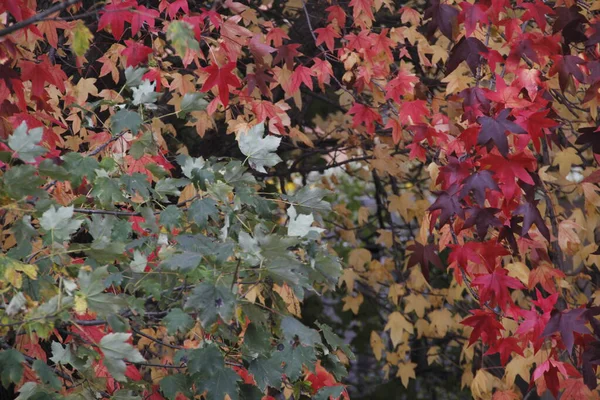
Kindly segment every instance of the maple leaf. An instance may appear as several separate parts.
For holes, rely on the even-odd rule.
[[[480,239],[484,239],[488,231],[489,226],[498,228],[502,227],[502,222],[495,216],[501,209],[491,208],[478,208],[474,207],[468,209],[467,214],[463,228],[467,229],[476,226],[476,232]]]
[[[170,3],[166,0],[161,0],[159,6],[159,10],[162,14],[166,9],[167,14],[171,20],[176,18],[177,14],[181,9],[181,12],[185,14],[189,14],[189,8],[187,0],[176,0]]]
[[[499,193],[500,189],[489,170],[481,170],[467,177],[463,182],[463,186],[460,193],[461,198],[466,197],[472,190],[474,199],[480,206],[484,206],[486,195],[486,189],[498,191]]]
[[[564,278],[565,274],[561,271],[548,263],[541,263],[539,266],[531,270],[529,277],[528,286],[531,290],[539,283],[545,291],[551,294],[556,293],[556,285],[554,279]]]
[[[375,123],[377,122],[381,124],[382,120],[381,115],[372,108],[360,103],[356,102],[348,112],[348,114],[353,115],[353,124],[352,126],[356,128],[362,124],[366,125],[366,130],[368,134],[374,135],[375,131]]]
[[[429,281],[429,266],[430,264],[441,270],[444,270],[441,260],[435,250],[436,250],[435,246],[432,244],[423,245],[416,240],[413,244],[409,245],[406,249],[411,252],[410,256],[407,263],[408,267],[413,267],[419,264],[424,277]]]
[[[456,183],[460,183],[469,178],[473,167],[473,163],[471,159],[462,160],[454,156],[448,156],[448,163],[441,168],[440,169],[436,184],[441,184],[443,189],[447,189]],[[429,144],[433,146],[434,142],[430,135],[426,134]],[[417,131],[415,135],[415,140],[421,140],[420,131]],[[436,131],[427,127],[426,133],[430,129],[434,132]],[[461,191],[461,197],[465,197],[462,193]],[[409,128],[414,131],[414,127]]]
[[[510,356],[513,352],[523,357],[523,351],[518,344],[518,340],[514,337],[508,337],[506,338],[501,338],[488,349],[485,353],[485,355],[500,353],[500,359],[502,365],[506,365]]]
[[[386,99],[393,99],[396,103],[400,104],[402,101],[401,97],[408,93],[413,94],[415,85],[420,80],[413,74],[412,74],[404,68],[401,68],[395,78],[391,79],[386,85],[385,89],[386,95]]]
[[[542,345],[544,341],[542,334],[551,316],[550,312],[548,311],[541,314],[532,306],[531,310],[519,310],[518,315],[523,318],[514,334],[523,337],[523,340],[530,341],[533,345],[534,350],[537,351]]]
[[[454,26],[456,25],[459,12],[460,11],[448,4],[441,4],[439,0],[432,0],[429,8],[425,10],[424,19],[428,19],[431,18],[431,20],[427,25],[427,35],[430,39],[435,32],[435,30],[439,28],[443,35],[452,41]]]
[[[138,6],[136,11],[132,17],[130,22],[131,26],[132,36],[135,36],[140,30],[142,26],[146,25],[150,28],[154,28],[156,19],[161,15],[155,10],[146,8],[145,6]]]
[[[463,100],[464,117],[471,122],[476,121],[477,117],[481,116],[484,114],[488,114],[490,110],[491,104],[490,100],[487,98],[486,93],[481,87],[473,87],[462,90],[458,95]]]
[[[346,18],[346,14],[343,8],[337,5],[332,5],[325,9],[325,10],[328,14],[327,19],[328,22],[337,21],[338,26],[342,26],[341,27],[345,26]]]
[[[429,109],[427,107],[427,102],[423,100],[415,100],[413,101],[402,101],[400,104],[400,109],[398,112],[398,118],[401,123],[407,125],[411,125],[425,121],[430,115]]]
[[[454,276],[459,285],[464,281],[460,270],[467,271],[469,270],[469,263],[477,264],[481,264],[483,260],[481,250],[483,246],[481,242],[468,242],[463,245],[449,245],[451,251],[448,257],[449,264],[448,268],[454,269]]]
[[[497,305],[503,308],[508,304],[512,304],[512,300],[510,298],[509,288],[516,289],[524,289],[525,287],[520,281],[507,275],[507,270],[501,267],[497,267],[493,272],[477,276],[476,278],[472,280],[472,285],[479,287],[480,304],[484,304],[489,301],[492,307],[493,306]]]
[[[584,127],[586,128],[581,128],[577,131],[582,134],[576,138],[575,144],[591,144],[592,150],[595,154],[600,154],[600,132],[600,127]]]
[[[535,171],[536,167],[536,161],[530,154],[523,152],[508,155],[508,160],[497,153],[495,149],[480,160],[481,166],[485,169],[494,170],[496,179],[505,197],[511,199],[517,194],[517,185],[515,182],[515,177],[530,185],[535,185],[528,171]]]
[[[558,73],[559,77],[559,84],[562,91],[564,92],[571,81],[571,77],[582,83],[585,81],[585,77],[579,66],[580,65],[585,63],[585,61],[579,57],[570,55],[560,56],[552,56],[553,64],[548,74],[552,76]]]
[[[282,29],[278,27],[271,27],[273,28],[269,29],[266,35],[266,40],[272,44],[276,47],[279,47],[283,45],[283,40],[286,39],[290,39],[286,32]]]
[[[580,13],[577,6],[573,6],[569,7],[556,7],[554,10],[557,16],[554,22],[552,32],[554,33],[561,32],[564,39],[567,45],[571,42],[581,42],[586,41],[587,38],[582,29],[583,25],[589,22],[585,16]]]
[[[550,242],[550,234],[549,230],[544,221],[537,206],[537,201],[533,202],[527,202],[523,203],[514,210],[513,215],[523,215],[523,223],[521,232],[521,236],[527,236],[531,227],[535,222],[535,224],[542,235]]]
[[[473,37],[463,37],[453,48],[447,61],[445,71],[447,75],[456,69],[461,62],[465,61],[474,75],[476,73],[478,65],[480,65],[482,59],[480,55],[488,52],[488,48],[479,40]]]
[[[542,30],[543,32],[546,28],[547,24],[546,15],[555,15],[553,9],[539,0],[535,0],[535,2],[531,3],[522,3],[521,6],[527,10],[521,17],[521,21],[525,21],[530,19],[534,19],[535,21]]]
[[[523,110],[516,116],[515,123],[524,127],[527,133],[531,139],[535,149],[539,153],[540,151],[542,138],[547,134],[549,128],[553,128],[559,125],[556,121],[547,117],[547,116],[551,109],[548,109],[538,112]]]
[[[299,64],[293,72],[291,77],[290,88],[290,94],[292,94],[299,90],[302,83],[304,83],[312,92],[313,88],[313,84],[312,79],[313,72],[310,68],[300,65]]]
[[[127,60],[126,65],[129,67],[135,67],[141,63],[145,63],[148,59],[148,56],[153,53],[153,49],[146,46],[138,42],[130,40],[125,40],[126,46],[122,51],[122,55],[125,56]]]
[[[553,359],[549,359],[538,365],[534,371],[532,377],[533,381],[536,381],[543,376],[545,381],[546,386],[555,397],[558,397],[558,393],[560,389],[559,377],[558,375],[559,371],[563,377],[575,376],[579,376],[579,374],[575,368],[569,364],[564,363]]]
[[[204,83],[201,89],[201,92],[206,92],[217,85],[219,92],[219,98],[224,107],[227,107],[229,99],[229,86],[236,88],[240,86],[241,84],[237,76],[231,72],[236,66],[235,62],[226,63],[221,69],[215,62],[207,67],[200,69],[209,74],[209,76]]]
[[[318,58],[314,58],[314,65],[311,67],[313,74],[317,79],[318,84],[322,91],[324,91],[324,85],[330,83],[330,78],[334,75],[332,65],[328,61]]]
[[[518,400],[522,397],[518,395],[518,394],[511,390],[503,390],[501,391],[499,390],[493,393],[495,394],[493,395],[492,400]]]
[[[558,311],[554,311],[541,336],[549,336],[555,333],[559,332],[564,345],[569,354],[571,354],[574,346],[574,332],[581,334],[589,334],[591,333],[585,325],[587,321],[585,315],[587,311],[586,309],[570,309],[572,310]]]
[[[314,29],[314,32],[317,36],[316,45],[319,46],[324,43],[330,51],[334,51],[335,45],[334,47],[334,42],[336,38],[340,38],[342,36],[338,32],[333,25],[330,24],[323,28]]]
[[[274,59],[273,63],[277,64],[282,61],[284,61],[286,66],[288,70],[292,70],[294,63],[294,57],[301,55],[297,50],[301,46],[295,43],[293,44],[288,44],[277,47],[276,50],[277,53]]]
[[[351,0],[349,4],[350,7],[353,7],[353,16],[355,20],[359,18],[361,14],[363,14],[372,21],[374,17],[371,7],[372,7],[372,1],[368,0]]]
[[[564,389],[560,397],[561,400],[568,400],[591,399],[598,398],[598,394],[591,391],[585,383],[582,378],[576,379],[571,379],[562,380],[560,388]]]
[[[530,102],[520,97],[519,94],[521,90],[514,80],[509,87],[501,76],[496,74],[495,78],[496,86],[495,91],[487,91],[485,95],[489,99],[498,103],[502,104],[507,108],[523,108],[529,105]]]
[[[478,22],[480,24],[488,22],[488,18],[484,6],[480,4],[470,4],[466,2],[461,2],[460,6],[462,10],[459,16],[459,22],[464,20],[465,29],[467,37],[471,36]]]
[[[470,311],[473,315],[462,320],[460,324],[472,327],[473,329],[469,338],[469,345],[471,345],[480,339],[487,344],[496,342],[501,333],[500,331],[504,329],[502,324],[498,320],[496,314],[488,310],[475,309]]]
[[[124,31],[125,22],[129,22],[131,23],[135,15],[132,9],[137,9],[138,6],[136,0],[126,0],[124,1],[117,1],[105,6],[101,12],[101,16],[98,22],[98,31],[110,27],[112,32],[113,37],[119,41]]]
[[[52,65],[49,61],[48,57],[44,55],[39,57],[39,63],[24,60],[20,64],[22,80],[30,80],[32,84],[32,94],[39,97],[43,95],[46,82],[58,87],[63,93],[65,90],[64,82],[68,79],[66,75],[59,65]]]
[[[510,113],[511,109],[504,109],[494,118],[483,116],[478,118],[478,121],[481,125],[481,130],[478,137],[478,144],[483,145],[493,142],[495,146],[502,155],[506,157],[508,154],[508,141],[505,133],[508,131],[515,133],[526,133],[526,131],[519,125],[507,119]]]
[[[441,210],[439,217],[440,226],[443,226],[448,223],[453,215],[457,215],[464,220],[464,209],[460,203],[460,199],[457,195],[458,189],[458,185],[456,185],[443,192],[436,192],[437,198],[435,202],[429,207],[429,211]]]

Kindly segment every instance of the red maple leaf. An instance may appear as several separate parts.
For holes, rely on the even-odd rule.
[[[278,27],[274,27],[270,29],[266,35],[266,41],[272,43],[275,47],[279,47],[283,45],[283,40],[286,39],[290,39],[286,32],[282,29]]]
[[[493,272],[478,276],[472,281],[472,285],[479,288],[480,303],[483,304],[489,301],[491,306],[493,307],[497,305],[503,308],[508,304],[513,304],[510,295],[509,288],[516,289],[522,289],[526,287],[517,279],[507,275],[507,270],[501,267],[497,267]]]
[[[315,373],[309,372],[306,377],[306,380],[311,383],[311,388],[314,394],[320,389],[326,387],[338,386],[342,386],[342,384],[337,382],[334,376],[330,373],[322,366],[319,360],[315,366]],[[349,400],[349,397],[345,389],[341,392],[344,399]]]
[[[400,104],[402,101],[401,96],[404,96],[406,94],[412,94],[414,91],[414,86],[419,80],[415,75],[406,70],[407,69],[401,68],[396,77],[388,82],[385,88],[386,94],[386,99],[393,99],[395,102]]]
[[[106,5],[98,22],[98,31],[110,27],[114,38],[119,41],[124,31],[124,25],[126,21],[131,23],[135,15],[135,13],[130,9],[137,9],[137,2],[133,0],[126,0],[120,2],[116,1],[109,5]]]
[[[328,61],[318,58],[313,59],[314,64],[311,68],[313,72],[313,74],[317,79],[317,81],[322,90],[324,90],[324,84],[329,84],[331,75],[333,77],[333,72],[332,65]]]
[[[358,19],[361,14],[365,14],[366,17],[372,20],[374,17],[371,7],[372,7],[372,0],[351,0],[349,4],[353,9],[353,15],[354,19]]]
[[[413,101],[405,101],[401,102],[400,109],[398,113],[399,121],[403,124],[407,125],[411,125],[423,122],[430,116],[430,112],[427,106],[426,101],[422,100],[415,100]]]
[[[334,50],[334,42],[336,38],[341,38],[340,34],[334,29],[334,27],[330,24],[325,27],[316,29],[314,31],[317,36],[316,45],[319,46],[324,43],[329,50],[332,51]]]
[[[521,3],[520,6],[526,9],[526,12],[519,18],[523,21],[534,19],[542,31],[545,31],[547,23],[546,22],[546,15],[555,15],[554,11],[547,5],[541,1],[537,0],[532,3]]]
[[[480,242],[476,242],[468,242],[463,245],[449,245],[450,251],[448,258],[449,268],[454,270],[454,277],[459,284],[462,284],[463,278],[461,271],[462,270],[469,273],[469,269],[470,263],[476,264],[480,264],[482,260],[481,250],[484,245]]]
[[[510,154],[507,159],[498,154],[497,150],[494,149],[491,153],[485,156],[481,160],[481,166],[485,169],[489,169],[495,172],[494,176],[500,187],[504,195],[508,199],[512,199],[517,192],[517,186],[515,177],[530,185],[534,185],[534,181],[527,171],[534,171],[536,167],[536,161],[529,153],[523,152],[515,154]]]
[[[532,380],[535,381],[543,376],[547,387],[556,399],[560,389],[560,382],[558,374],[559,372],[563,377],[567,378],[570,376],[580,377],[579,372],[570,364],[561,362],[551,358],[537,366],[532,375]]]
[[[219,92],[219,98],[224,107],[227,107],[229,99],[229,86],[233,86],[235,88],[239,87],[241,84],[237,76],[231,72],[236,66],[236,62],[230,62],[221,68],[215,63],[212,64],[207,67],[200,69],[209,74],[209,76],[201,88],[201,92],[206,92],[217,85]]]
[[[138,7],[131,20],[131,26],[132,36],[134,36],[140,31],[141,27],[145,24],[150,28],[154,28],[155,24],[155,19],[159,17],[159,13],[155,10],[151,9],[148,9],[144,6],[138,6]]]
[[[39,97],[44,94],[44,88],[46,83],[50,83],[60,89],[63,93],[65,90],[64,82],[68,79],[66,75],[59,65],[52,65],[49,61],[47,55],[39,56],[39,63],[25,60],[21,61],[20,65],[21,71],[21,76],[23,81],[30,80],[32,84],[31,90],[33,95]]]
[[[509,337],[505,338],[501,338],[493,345],[489,348],[485,355],[500,353],[500,357],[502,365],[506,365],[506,364],[513,351],[514,352],[522,356],[523,356],[523,351],[519,345],[517,339],[513,337]]]
[[[459,22],[463,22],[461,21],[464,20],[465,29],[467,37],[471,36],[476,27],[477,23],[482,24],[482,23],[487,24],[488,22],[488,18],[486,12],[483,5],[479,4],[470,4],[466,2],[463,2],[459,4],[463,11],[459,15]]]
[[[357,102],[352,107],[348,112],[351,115],[353,115],[353,127],[357,127],[363,124],[366,126],[367,133],[374,135],[375,127],[375,122],[382,123],[382,119],[379,113],[373,109],[367,106]]]
[[[503,325],[498,320],[496,314],[488,310],[475,309],[470,311],[473,315],[464,319],[461,324],[474,327],[469,339],[469,345],[473,345],[480,337],[485,344],[495,343],[500,334],[500,331],[503,330]]]
[[[189,8],[187,0],[176,0],[170,3],[166,0],[161,0],[159,6],[159,10],[161,13],[166,10],[168,15],[169,15],[170,19],[174,19],[179,11],[180,10],[185,14],[189,14]]]
[[[333,22],[331,21],[336,20],[338,25],[342,27],[345,26],[346,19],[346,15],[344,9],[338,5],[334,5],[329,7],[325,10],[328,14],[327,21],[329,22]]]
[[[300,87],[303,82],[312,92],[313,88],[313,84],[312,79],[313,71],[308,67],[302,65],[298,65],[292,74],[290,80],[291,80],[290,85],[290,94],[295,93]]]
[[[525,110],[518,113],[515,122],[520,125],[524,126],[533,143],[535,149],[539,154],[541,147],[541,140],[548,133],[548,128],[552,128],[559,125],[556,121],[546,117],[551,110],[548,109],[538,112],[529,111]]]
[[[153,53],[153,49],[142,44],[136,41],[130,40],[125,40],[126,46],[123,50],[121,54],[126,57],[126,66],[129,67],[131,66],[134,67],[142,63],[147,62],[149,55]]]

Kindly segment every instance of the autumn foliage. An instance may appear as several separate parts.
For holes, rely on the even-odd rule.
[[[531,399],[546,396],[564,399],[599,399],[600,325],[599,267],[600,185],[600,1],[524,0],[395,2],[388,0],[193,1],[189,0],[0,0],[0,218],[2,241],[0,273],[0,396],[29,398],[244,399],[329,399],[424,398]]]

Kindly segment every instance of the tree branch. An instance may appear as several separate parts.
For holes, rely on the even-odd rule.
[[[5,28],[0,31],[0,37],[8,35],[18,30],[41,21],[47,17],[57,12],[61,12],[67,8],[82,1],[83,0],[66,0],[63,2],[55,5],[25,20],[16,23]]]

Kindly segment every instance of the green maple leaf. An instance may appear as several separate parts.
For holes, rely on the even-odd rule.
[[[174,308],[167,314],[163,320],[167,328],[167,332],[171,335],[179,332],[186,333],[193,327],[194,323],[193,319],[186,313],[179,308]]]
[[[216,286],[206,282],[204,282],[196,286],[196,287],[187,300],[184,309],[198,310],[198,316],[204,328],[207,328],[217,321],[217,316],[220,316],[223,321],[229,321],[233,316],[236,299],[228,287],[220,285]]]
[[[133,134],[137,133],[143,121],[139,113],[131,111],[126,109],[122,109],[115,114],[111,118],[111,129],[113,134],[117,134],[125,130],[130,130]]]
[[[132,362],[144,362],[145,360],[143,356],[132,345],[127,342],[131,335],[130,333],[109,333],[101,339],[99,346],[105,357],[103,361],[109,373],[118,381],[126,381],[125,373],[126,367],[125,360]]]
[[[172,21],[167,28],[167,38],[180,57],[184,58],[188,48],[190,51],[199,51],[200,47],[198,42],[195,38],[193,27],[189,23],[182,21]]]
[[[240,376],[230,368],[221,368],[214,371],[210,376],[200,379],[196,382],[198,386],[197,392],[202,393],[206,391],[206,396],[207,400],[223,400],[227,394],[231,400],[239,400],[239,388],[237,383],[241,380]]]
[[[62,385],[60,381],[54,372],[51,367],[50,367],[43,361],[38,359],[33,362],[33,369],[37,374],[43,383],[49,385],[55,389],[59,391]]]
[[[205,98],[205,95],[201,93],[186,93],[183,97],[180,106],[180,111],[178,114],[178,118],[185,118],[188,112],[197,111],[202,111],[206,109],[209,103]]]
[[[12,383],[17,383],[21,380],[23,372],[23,368],[22,364],[25,360],[23,354],[16,350],[12,349],[8,349],[0,352],[0,378],[2,385],[6,388]]]
[[[83,221],[73,219],[74,210],[74,206],[66,207],[55,207],[53,206],[46,210],[43,214],[39,221],[42,228],[51,235],[52,239],[59,242],[69,239],[70,235],[79,229]]]
[[[282,139],[272,136],[267,136],[263,138],[264,134],[264,124],[260,123],[251,128],[248,132],[239,134],[237,138],[240,150],[247,158],[250,166],[258,172],[266,173],[265,167],[272,167],[283,160],[275,153]]]
[[[34,163],[36,158],[44,154],[48,151],[47,149],[37,145],[42,141],[43,133],[43,128],[40,127],[28,130],[26,122],[24,120],[8,139],[8,145],[16,154],[16,156],[25,162],[30,163]]]
[[[254,377],[258,387],[263,391],[265,391],[267,387],[274,387],[278,388],[281,384],[283,371],[280,359],[274,357],[268,358],[262,356],[251,361],[248,370]]]

